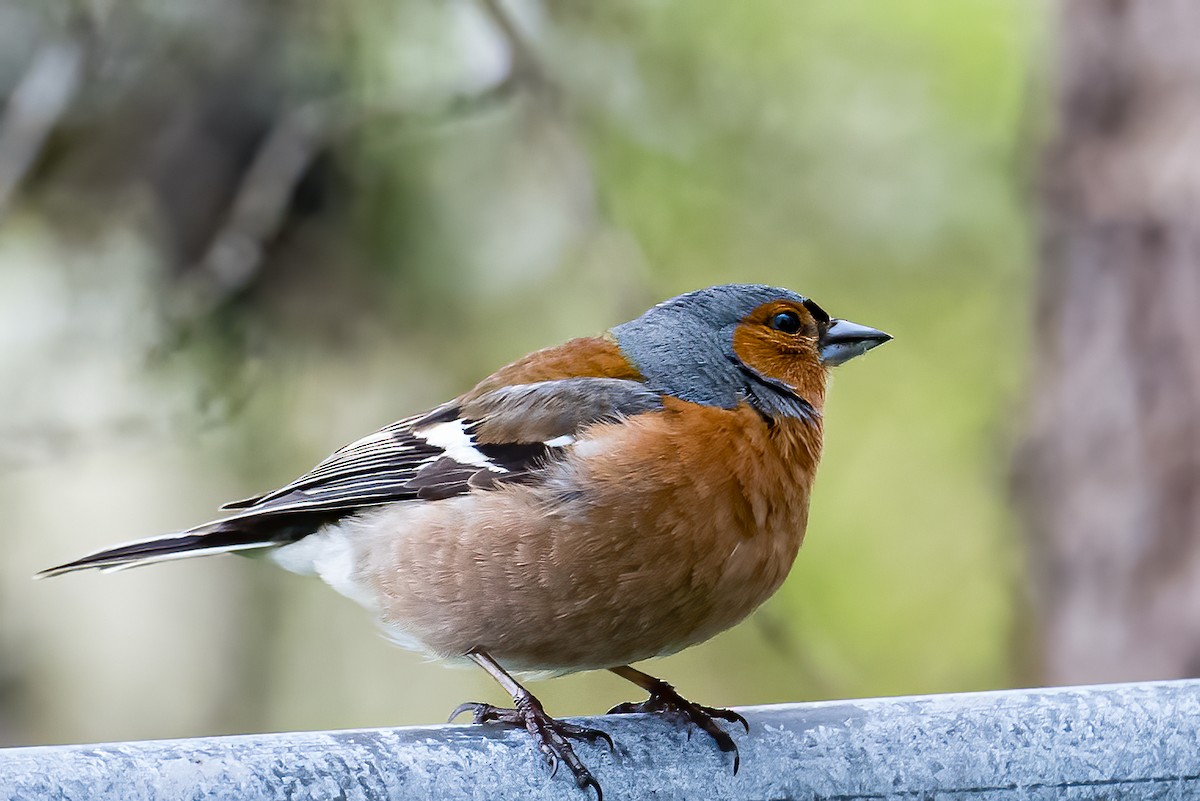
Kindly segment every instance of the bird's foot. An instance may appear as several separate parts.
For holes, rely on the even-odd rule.
[[[613,707],[608,714],[650,713],[659,715],[673,722],[702,729],[714,740],[721,751],[727,753],[732,752],[734,758],[733,771],[736,776],[740,765],[740,758],[737,747],[731,736],[716,723],[717,719],[740,724],[748,734],[750,726],[743,716],[731,710],[703,706],[687,700],[680,696],[673,686],[662,680],[657,680],[648,690],[651,696],[641,703],[627,702]]]
[[[551,779],[556,774],[561,764],[565,764],[570,771],[578,788],[585,791],[589,786],[595,789],[598,801],[603,801],[603,792],[597,780],[577,756],[570,741],[578,740],[593,744],[604,741],[611,753],[615,748],[613,740],[606,732],[561,721],[547,714],[539,701],[530,694],[514,699],[516,708],[501,708],[478,702],[467,702],[456,708],[450,717],[450,722],[465,712],[470,712],[474,723],[498,723],[524,727],[534,738],[540,755],[551,771]]]

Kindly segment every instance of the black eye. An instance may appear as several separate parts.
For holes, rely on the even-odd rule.
[[[793,311],[785,311],[775,314],[770,321],[770,326],[775,329],[788,334],[795,334],[801,329],[802,323],[798,314]]]

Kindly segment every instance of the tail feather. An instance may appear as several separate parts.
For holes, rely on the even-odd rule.
[[[233,527],[226,524],[218,523],[196,529],[122,544],[97,551],[70,562],[40,571],[34,577],[40,579],[88,569],[98,569],[108,572],[166,561],[229,552],[270,547],[280,544],[276,538],[264,537],[265,531]]]

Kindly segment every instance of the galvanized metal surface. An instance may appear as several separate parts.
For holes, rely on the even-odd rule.
[[[585,723],[607,729],[618,742],[619,752],[611,756],[603,746],[579,746],[581,757],[595,772],[609,801],[621,799],[1200,799],[1200,682],[1188,681],[782,705],[744,709],[752,733],[735,735],[742,753],[742,771],[733,777],[730,762],[703,734],[691,737],[660,720],[642,716],[583,719]],[[277,734],[151,742],[0,749],[0,799],[80,799],[122,801],[157,799],[343,799],[347,801],[392,799],[594,799],[574,787],[564,769],[552,781],[540,765],[524,731],[472,726]]]

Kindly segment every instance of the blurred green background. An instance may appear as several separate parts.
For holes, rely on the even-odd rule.
[[[172,0],[46,4],[0,1],[0,436],[0,745],[440,722],[460,700],[506,700],[482,672],[447,670],[386,644],[360,610],[322,585],[250,559],[227,557],[33,583],[32,572],[102,545],[188,526],[210,518],[219,504],[284,484],[344,442],[459,393],[496,367],[535,348],[606,329],[667,296],[714,283],[750,281],[784,285],[816,298],[829,312],[890,331],[897,341],[838,371],[828,404],[826,450],[805,545],[785,587],[751,620],[709,643],[647,667],[703,703],[726,705],[1004,687],[1021,681],[1020,545],[1008,505],[1007,473],[1028,344],[1032,240],[1025,182],[1044,97],[1039,75],[1046,9],[1031,0],[778,0],[746,4],[707,0],[486,0],[239,3]],[[616,677],[589,673],[534,685],[553,714],[594,713],[633,696]]]

